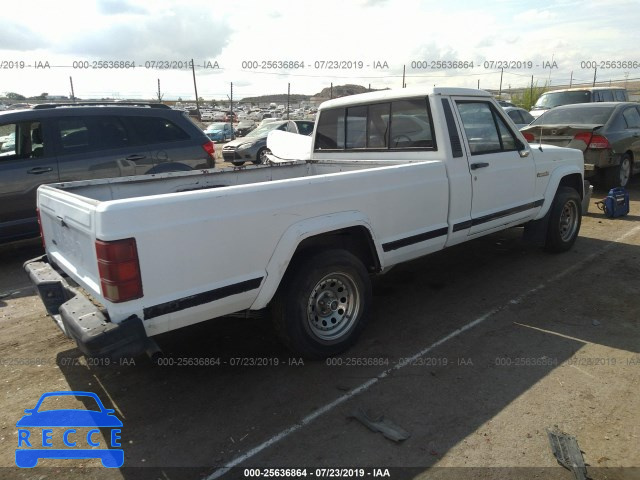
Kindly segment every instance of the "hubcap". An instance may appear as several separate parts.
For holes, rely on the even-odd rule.
[[[576,232],[578,221],[578,206],[576,202],[572,200],[565,202],[560,218],[560,235],[562,240],[566,242],[571,240]]]
[[[626,186],[629,180],[631,168],[631,164],[629,158],[624,158],[620,166],[620,185],[624,187]]]
[[[359,311],[360,296],[355,283],[351,277],[343,273],[332,273],[321,279],[314,287],[309,297],[307,307],[307,321],[310,331],[319,339],[325,341],[334,341],[339,340],[351,330],[357,319]]]

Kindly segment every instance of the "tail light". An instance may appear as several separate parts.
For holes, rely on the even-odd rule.
[[[95,242],[101,287],[103,296],[111,302],[118,303],[143,297],[140,269],[135,238],[130,238],[116,241],[105,241],[99,240]]]
[[[531,142],[535,141],[535,138],[533,134],[528,132],[524,132],[523,135],[526,141],[530,143]]]
[[[604,149],[611,148],[607,138],[601,135],[595,135],[589,132],[582,132],[574,135],[574,140],[578,140],[582,141],[586,144],[586,148],[597,149]]]
[[[208,141],[202,145],[202,147],[209,156],[212,161],[213,161],[215,166],[215,145],[213,141]]]

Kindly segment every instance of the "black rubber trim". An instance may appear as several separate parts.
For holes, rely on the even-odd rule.
[[[519,206],[504,210],[488,215],[459,223],[453,226],[453,232],[467,229],[474,226],[489,222],[493,220],[531,209],[544,205],[544,199],[540,199],[540,200]]]
[[[450,141],[452,150],[452,154],[454,158],[462,157],[463,155],[462,147],[457,128],[454,119],[450,105],[448,99],[443,98],[442,103]]]
[[[382,245],[383,251],[387,252],[425,241],[431,239],[447,235],[448,231],[448,227],[444,227],[431,231],[412,236],[386,243]]]
[[[143,309],[144,320],[148,320],[163,315],[179,311],[188,308],[197,306],[219,300],[234,295],[242,293],[259,288],[264,277],[260,277],[205,292],[149,307]]]

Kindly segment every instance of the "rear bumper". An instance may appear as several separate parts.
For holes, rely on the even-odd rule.
[[[32,283],[36,286],[39,295],[48,313],[67,337],[75,340],[80,350],[89,357],[106,357],[114,359],[137,355],[145,351],[151,340],[147,337],[141,318],[132,316],[117,324],[110,321],[105,314],[81,289],[71,286],[61,274],[53,268],[45,255],[28,261],[23,265]]]

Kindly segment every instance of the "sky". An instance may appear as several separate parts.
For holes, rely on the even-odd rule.
[[[640,8],[639,0],[543,0],[525,2],[514,0],[455,1],[429,0],[254,0],[208,1],[68,0],[60,2],[25,0],[6,6],[0,37],[0,95],[13,92],[25,95],[70,95],[70,76],[76,97],[157,99],[158,79],[163,100],[195,99],[190,60],[194,60],[198,97],[225,101],[230,95],[233,82],[233,99],[277,93],[314,94],[331,85],[357,84],[373,88],[402,87],[404,70],[406,86],[428,85],[499,89],[502,75],[502,89],[529,86],[533,78],[536,85],[592,83],[595,71],[598,81],[640,79],[640,27]]]

